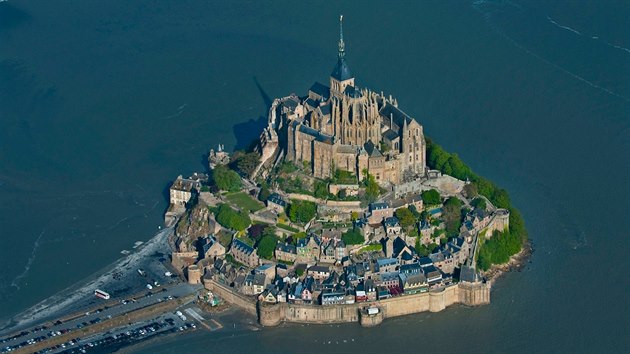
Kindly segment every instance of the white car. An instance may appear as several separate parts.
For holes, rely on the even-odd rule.
[[[149,288],[149,290],[153,289],[153,286],[151,284],[147,284],[146,286],[148,290]]]

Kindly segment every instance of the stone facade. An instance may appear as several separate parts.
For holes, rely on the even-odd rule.
[[[278,137],[278,145],[270,144],[266,134],[260,145],[266,148],[277,146],[285,151],[287,160],[310,166],[314,176],[323,179],[332,177],[336,169],[352,172],[359,179],[363,179],[365,170],[375,177],[379,184],[396,184],[414,177],[424,175],[426,168],[426,143],[422,126],[398,107],[397,100],[364,88],[357,87],[345,59],[345,45],[341,35],[337,65],[331,74],[329,87],[317,82],[311,87],[306,98],[302,99],[294,95],[275,100],[270,111],[267,131],[276,130]]]

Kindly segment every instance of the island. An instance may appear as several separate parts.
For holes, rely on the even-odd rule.
[[[209,173],[196,173],[186,179],[180,175],[170,187],[170,205],[165,216],[166,225],[175,229],[168,242],[172,250],[171,265],[191,284],[202,284],[208,291],[208,299],[219,298],[256,316],[261,325],[274,326],[283,322],[312,323],[358,322],[364,326],[375,326],[387,318],[425,311],[438,312],[453,304],[473,306],[488,304],[493,280],[505,264],[518,261],[527,248],[527,233],[521,216],[511,203],[507,192],[474,172],[455,154],[449,153],[426,137],[420,122],[402,110],[395,97],[357,86],[346,59],[341,16],[337,60],[327,85],[315,81],[305,96],[291,95],[274,100],[269,109],[267,124],[251,150],[228,153],[222,145],[210,150],[208,158]]]

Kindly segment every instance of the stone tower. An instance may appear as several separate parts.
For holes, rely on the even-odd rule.
[[[339,97],[341,96],[347,86],[351,86],[354,87],[354,78],[345,60],[345,44],[343,38],[343,14],[340,17],[340,36],[338,54],[338,61],[331,75],[330,82],[330,87],[331,93]]]

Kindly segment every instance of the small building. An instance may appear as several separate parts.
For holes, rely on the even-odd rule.
[[[420,264],[421,263],[415,262],[414,263],[404,264],[400,266],[400,273],[403,274],[408,275],[423,274],[422,268]]]
[[[381,300],[393,297],[392,296],[388,288],[384,286],[378,286],[377,289],[377,299],[380,300]]]
[[[194,190],[199,189],[201,186],[199,181],[189,179],[185,179],[180,174],[171,186],[169,190],[170,200],[170,204],[177,206],[185,206],[189,202],[192,197]]]
[[[324,289],[320,296],[320,301],[321,305],[326,305],[345,304],[345,292],[337,289]]]
[[[279,194],[275,193],[272,193],[267,199],[267,205],[268,209],[272,210],[279,214],[284,213],[286,208],[288,204]]]
[[[384,224],[386,232],[388,236],[393,236],[400,235],[402,229],[399,220],[395,216],[391,216],[384,219]]]
[[[399,263],[398,259],[394,258],[380,258],[376,260],[376,271],[380,273],[387,273],[397,271],[399,270]]]
[[[253,294],[259,294],[263,292],[265,288],[266,282],[266,277],[264,273],[257,273],[259,274],[254,274],[252,286],[253,290]]]
[[[429,266],[423,268],[425,276],[427,280],[429,285],[432,286],[441,283],[442,279],[442,274],[433,264]]]
[[[433,262],[433,264],[437,267],[443,272],[448,274],[452,274],[455,268],[456,264],[454,257],[448,249],[439,249],[439,251],[435,253],[430,254],[429,257]]]
[[[280,261],[288,262],[292,263],[296,261],[297,255],[297,251],[296,246],[290,244],[284,243],[277,243],[275,250],[275,258]]]
[[[263,274],[265,276],[265,280],[264,284],[265,286],[269,284],[272,281],[276,274],[275,273],[275,265],[270,263],[266,263],[261,265],[254,269],[254,273],[255,275],[259,274]]]
[[[198,267],[199,266],[193,264],[187,267],[188,283],[191,284],[200,284],[201,282],[202,273],[202,269]]]
[[[296,248],[297,254],[296,262],[304,263],[308,263],[317,262],[319,259],[321,242],[317,236],[313,235],[306,238],[302,238],[298,240]]]
[[[428,291],[428,285],[427,280],[424,274],[422,273],[408,275],[408,274],[401,273],[399,276],[400,282],[400,286],[405,294],[414,294]]]
[[[225,247],[219,243],[214,235],[210,235],[207,237],[202,239],[202,250],[204,258],[213,258],[225,255],[226,251]]]
[[[394,209],[390,207],[388,203],[378,202],[380,203],[370,203],[369,208],[370,215],[368,219],[368,224],[374,224],[381,223],[385,218],[394,216]]]
[[[312,277],[317,280],[323,280],[328,278],[331,274],[330,267],[326,266],[318,265],[316,265],[309,268],[308,267],[307,274],[308,276]]]
[[[254,248],[234,237],[232,243],[231,247],[230,252],[236,261],[247,266],[251,268],[257,267],[259,264],[259,258]]]

